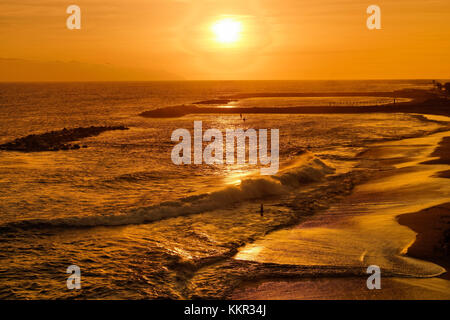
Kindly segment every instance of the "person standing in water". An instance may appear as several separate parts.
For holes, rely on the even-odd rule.
[[[261,203],[260,210],[260,215],[262,218],[264,214],[264,210],[263,203]]]

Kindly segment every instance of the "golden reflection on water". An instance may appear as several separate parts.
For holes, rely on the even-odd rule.
[[[245,172],[241,170],[232,170],[225,176],[224,181],[225,185],[234,185],[236,186],[241,184],[242,180],[251,175],[252,175],[252,172],[246,171],[248,172]]]
[[[234,108],[236,106],[230,105],[219,105],[221,106],[217,106],[217,108],[221,108],[228,109]]]

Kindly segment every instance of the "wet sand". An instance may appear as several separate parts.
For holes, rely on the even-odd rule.
[[[257,283],[246,283],[238,290],[234,292],[231,298],[238,300],[252,299],[259,300],[450,300],[450,287],[447,280],[436,278],[429,278],[425,279],[415,278],[382,278],[381,283],[382,290],[367,290],[365,279],[353,277],[339,278],[329,278],[325,277],[321,278],[298,280],[279,280],[275,279],[262,281]]]
[[[433,157],[439,157],[436,159],[431,160],[424,162],[427,164],[445,164],[449,165],[450,163],[450,137],[446,137],[442,139],[442,140],[439,144],[439,145],[431,155]]]
[[[407,226],[417,233],[416,240],[410,248],[408,248],[407,255],[413,257],[434,262],[444,267],[448,271],[450,271],[450,201],[446,203],[417,212],[398,216],[398,222],[403,225]],[[424,162],[427,164],[450,164],[450,137],[444,137],[439,144],[431,156],[439,158]],[[450,178],[450,170],[438,172],[437,175],[442,178]],[[448,272],[440,276],[445,279],[450,280],[450,272]]]
[[[447,163],[435,162],[439,144],[450,133],[444,132],[425,137],[377,144],[362,155],[361,164],[368,166],[376,164],[380,169],[369,182],[356,187],[352,195],[320,214],[294,228],[277,231],[241,249],[234,259],[255,262],[325,267],[330,266],[346,269],[353,267],[367,268],[371,264],[380,266],[382,273],[382,290],[369,290],[366,286],[367,277],[331,277],[327,275],[289,281],[277,279],[268,279],[244,283],[229,296],[234,299],[450,299],[450,282],[438,276],[448,277],[448,264],[431,251],[448,225],[450,189],[450,181],[440,174],[448,169]],[[403,217],[400,225],[397,220],[399,216]]]
[[[403,225],[407,226],[417,233],[416,239],[412,246],[408,248],[407,255],[413,257],[433,262],[442,266],[448,271],[450,270],[450,244],[448,235],[450,232],[450,202],[430,208],[414,213],[402,215],[398,217],[398,222]],[[450,273],[448,272],[440,276],[445,279],[450,280]]]

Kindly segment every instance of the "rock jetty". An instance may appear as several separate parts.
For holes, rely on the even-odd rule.
[[[13,141],[0,145],[0,150],[10,151],[33,152],[52,151],[80,149],[87,146],[76,144],[70,144],[69,142],[77,141],[83,138],[100,135],[102,132],[114,130],[128,130],[129,128],[122,126],[100,126],[80,127],[69,129],[65,128],[61,130],[48,132],[41,134],[32,134],[25,137],[16,139]]]

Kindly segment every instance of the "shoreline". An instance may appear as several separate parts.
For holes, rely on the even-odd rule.
[[[433,262],[444,267],[448,271],[439,277],[450,281],[450,202],[446,203],[417,212],[401,215],[397,217],[397,221],[402,225],[404,225],[417,232],[416,241],[408,248],[407,255],[409,256]],[[446,137],[441,140],[438,146],[431,155],[440,158],[423,162],[426,164],[441,164],[450,165],[450,137]],[[442,178],[450,178],[448,174],[449,170],[439,172],[438,176]]]
[[[445,268],[448,271],[438,277],[443,279],[450,280],[450,245],[448,233],[450,235],[450,202],[443,204],[428,208],[417,212],[401,215],[396,218],[399,224],[406,226],[417,233],[415,241],[407,250],[406,255],[411,257],[433,262]]]
[[[440,140],[434,143],[434,149],[420,147],[420,152],[429,154],[426,159],[411,158],[404,163],[414,164],[407,168],[400,162],[392,174],[380,179],[381,183],[376,181],[368,182],[368,187],[362,186],[367,195],[374,191],[373,199],[378,199],[379,195],[394,193],[394,198],[400,204],[405,203],[405,207],[395,214],[395,210],[387,214],[393,216],[389,226],[395,227],[386,234],[409,233],[410,238],[414,237],[413,233],[418,232],[417,238],[404,243],[399,247],[404,249],[397,257],[413,264],[421,264],[445,268],[447,272],[423,277],[389,275],[382,280],[384,290],[366,290],[365,285],[366,278],[325,276],[284,279],[268,278],[254,281],[247,279],[237,286],[228,298],[237,299],[408,299],[450,299],[449,263],[448,258],[437,256],[433,250],[439,243],[445,230],[448,230],[450,204],[438,199],[434,202],[433,193],[437,191],[429,181],[423,182],[430,185],[421,189],[420,176],[431,181],[435,178],[444,178],[441,174],[448,163],[441,159],[430,159],[430,157],[441,155],[448,155],[448,150],[449,132],[441,136]],[[280,256],[285,254],[278,243],[284,238],[289,239],[293,245],[299,231],[308,234],[308,229],[324,228],[333,232],[340,229],[344,231],[352,224],[361,224],[364,228],[368,228],[382,218],[384,214],[371,214],[369,209],[369,214],[357,219],[350,218],[350,224],[342,223],[346,218],[336,218],[331,215],[331,223],[326,218],[318,219],[318,223],[310,222],[285,231],[288,235],[273,235],[266,241],[260,241],[253,249],[268,246],[268,250],[261,255],[259,250],[252,260],[252,247],[248,248],[247,253],[251,255],[247,258],[244,251],[243,258],[262,263],[267,263],[277,261],[284,263]],[[428,193],[428,201],[424,204],[409,204],[409,207],[418,209],[409,211],[407,203],[415,193],[422,196],[422,193]],[[401,150],[402,146],[395,142],[385,144],[385,149],[377,150],[378,145],[370,153],[369,157],[386,151],[386,145],[394,152]],[[371,252],[362,255],[362,262],[372,263],[378,261],[371,259]],[[394,187],[392,191],[384,189],[383,181],[394,181]],[[416,174],[418,179],[410,191],[409,180]],[[414,149],[420,146],[413,138],[414,142],[405,143],[408,147]],[[316,237],[306,238],[307,243],[314,244]],[[296,257],[285,256],[285,261],[295,261]],[[297,244],[304,251],[302,236]],[[324,261],[332,261],[336,258],[326,256]],[[428,174],[438,169],[433,176],[426,178]],[[353,205],[358,202],[358,197],[353,197]],[[438,230],[430,229],[430,226],[439,226]],[[382,231],[385,226],[381,225],[376,227]],[[325,231],[323,239],[329,239]],[[383,241],[382,237],[378,239],[372,235],[373,239]],[[301,253],[299,264],[304,259]],[[421,260],[407,260],[414,257]],[[396,256],[394,249],[390,254]],[[386,212],[386,209],[381,209],[381,213]],[[334,290],[328,291],[332,285]],[[429,215],[423,213],[435,212]],[[295,254],[299,249],[293,249]],[[270,260],[276,255],[275,260]]]

